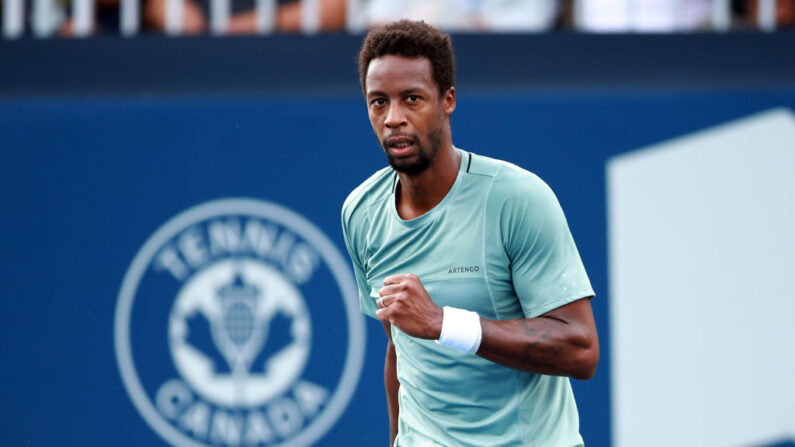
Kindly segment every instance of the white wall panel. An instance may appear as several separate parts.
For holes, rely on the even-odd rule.
[[[795,118],[789,110],[777,109],[611,159],[607,167],[611,297],[613,434],[617,447],[653,446],[753,446],[780,439],[795,438],[795,245]]]

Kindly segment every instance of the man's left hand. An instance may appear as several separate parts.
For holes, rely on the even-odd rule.
[[[408,335],[418,338],[437,340],[441,333],[443,314],[443,310],[433,302],[416,274],[400,274],[387,277],[384,282],[385,287],[380,290],[380,296],[377,300],[378,310],[375,315],[379,320],[388,322],[395,326]]]

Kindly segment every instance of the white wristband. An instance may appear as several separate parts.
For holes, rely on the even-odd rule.
[[[436,342],[440,344],[464,353],[475,353],[479,348],[482,336],[482,328],[480,322],[480,317],[477,313],[448,306],[443,307],[443,322],[440,337]]]

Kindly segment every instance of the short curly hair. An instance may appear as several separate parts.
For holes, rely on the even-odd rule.
[[[453,50],[450,36],[431,26],[422,21],[401,20],[396,22],[383,25],[375,28],[369,32],[364,41],[359,56],[358,63],[360,79],[362,90],[366,95],[366,77],[370,62],[374,59],[387,55],[394,55],[409,58],[427,58],[431,63],[433,79],[439,89],[440,98],[455,84],[455,64]]]

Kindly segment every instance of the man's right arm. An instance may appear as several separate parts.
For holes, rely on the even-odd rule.
[[[389,322],[385,321],[382,323],[388,339],[384,369],[384,379],[387,399],[390,433],[390,446],[394,446],[395,439],[398,431],[398,418],[399,410],[398,393],[400,384],[397,378],[396,363],[396,354],[394,345],[391,336],[391,326]]]

